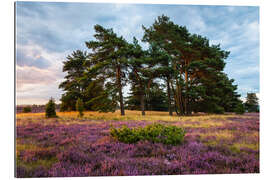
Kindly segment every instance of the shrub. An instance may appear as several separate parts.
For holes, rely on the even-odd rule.
[[[28,113],[32,111],[31,107],[29,106],[23,108],[23,113]]]
[[[175,145],[181,144],[183,142],[185,134],[185,131],[181,128],[174,126],[168,126],[160,124],[153,124],[147,126],[143,128],[142,127],[136,128],[128,128],[127,126],[123,126],[122,128],[115,129],[117,128],[111,128],[110,132],[111,136],[122,142],[127,143],[135,143],[141,140],[147,140],[154,143],[159,143]]]
[[[46,118],[50,118],[57,117],[56,114],[55,107],[55,103],[53,98],[52,97],[46,105],[46,111],[45,109],[46,116],[45,114]]]
[[[76,109],[79,113],[79,116],[82,117],[83,115],[83,111],[84,109],[82,100],[79,98],[78,98],[76,102]]]
[[[243,114],[245,112],[245,108],[243,104],[241,103],[239,103],[234,110],[235,113],[238,114]]]

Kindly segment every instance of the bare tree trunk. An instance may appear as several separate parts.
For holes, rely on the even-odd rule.
[[[121,71],[120,67],[117,67],[117,76],[118,90],[119,95],[120,107],[121,115],[125,115],[124,107],[123,98],[122,90],[121,77]]]
[[[122,89],[119,89],[119,92],[120,104],[121,115],[125,115],[124,107],[123,100]]]
[[[176,80],[176,92],[177,90],[176,94],[177,106],[179,110],[181,115],[185,114],[184,113],[183,101],[182,92],[182,88],[178,82],[178,80]]]
[[[168,105],[169,115],[172,116],[173,115],[171,107],[171,91],[169,82],[169,78],[167,78],[167,89],[168,101]]]
[[[143,117],[145,114],[145,105],[144,98],[145,100],[144,95],[145,94],[141,94],[140,101],[141,106],[141,110]]]
[[[171,88],[173,92],[174,98],[175,111],[178,116],[180,116],[182,112],[181,96],[181,94],[180,95],[179,97],[179,93],[181,93],[181,90],[180,92],[179,89],[179,85],[176,81],[176,87],[177,89],[175,90],[172,83],[171,84]]]
[[[184,106],[185,110],[184,108],[185,112],[185,114],[189,114],[186,112],[188,111],[187,106],[187,99],[188,85],[188,73],[186,69],[185,70],[185,88],[186,90],[185,95]],[[185,66],[187,66],[187,60],[185,60]]]

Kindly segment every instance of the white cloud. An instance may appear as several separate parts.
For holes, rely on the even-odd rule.
[[[16,66],[16,94],[17,104],[28,104],[25,102],[31,102],[31,100],[35,99],[37,101],[32,101],[32,104],[33,103],[40,104],[40,102],[45,103],[47,102],[50,97],[54,98],[58,101],[62,93],[63,93],[58,87],[60,83],[63,79],[62,78],[61,80],[59,76],[57,76],[57,72],[53,72],[48,70],[40,69],[33,67],[22,67]]]
[[[55,98],[57,102],[63,92],[57,88],[62,81],[65,74],[62,71],[63,61],[69,52],[61,53],[49,52],[40,46],[33,44],[28,44],[23,46],[18,44],[18,48],[24,52],[27,56],[33,58],[41,56],[45,59],[50,62],[51,65],[47,68],[43,69],[33,66],[26,66],[28,65],[22,66],[16,65],[16,90],[17,104],[31,104],[30,102],[38,104],[42,104],[46,103],[51,96]]]
[[[56,81],[57,81],[58,76],[55,75],[55,73],[46,69],[41,69],[34,67],[27,67],[29,66],[24,67],[16,66],[16,83],[18,86],[18,91],[24,91],[24,85],[28,84],[35,85],[45,84],[45,85],[53,83]]]

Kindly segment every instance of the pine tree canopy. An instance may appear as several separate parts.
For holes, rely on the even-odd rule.
[[[66,110],[75,110],[76,99],[81,98],[86,110],[107,111],[114,111],[120,107],[121,115],[125,115],[125,107],[129,109],[140,109],[145,116],[145,110],[164,110],[169,111],[170,116],[174,112],[178,115],[188,115],[194,112],[221,113],[226,112],[232,112],[236,109],[241,110],[241,102],[239,99],[240,95],[236,92],[238,86],[233,84],[234,80],[229,78],[223,71],[226,64],[225,60],[229,56],[229,52],[221,49],[220,45],[211,45],[208,38],[197,34],[190,33],[186,27],[178,25],[171,21],[169,17],[162,15],[157,18],[153,24],[149,27],[142,26],[144,33],[141,43],[135,36],[132,43],[127,41],[121,36],[118,36],[112,29],[97,25],[94,26],[95,34],[92,36],[96,39],[85,42],[89,52],[85,52],[78,50],[69,55],[64,63],[63,71],[67,73],[65,77],[66,80],[58,86],[65,91],[61,99],[62,102],[61,109]],[[131,87],[128,98],[124,98],[123,93],[123,89],[128,83]],[[142,49],[142,43],[146,43],[149,48]]]

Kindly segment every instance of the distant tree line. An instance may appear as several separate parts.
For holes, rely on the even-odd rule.
[[[39,105],[33,104],[31,105],[17,105],[16,108],[16,113],[38,113],[45,112],[46,106],[47,105]],[[57,112],[58,111],[60,110],[60,104],[56,104],[55,107]]]
[[[149,48],[143,49],[138,40],[134,37],[132,42],[126,41],[122,36],[118,36],[112,29],[107,29],[98,24],[94,26],[95,32],[94,36],[95,40],[88,41],[85,43],[90,52],[78,50],[74,51],[64,62],[63,71],[67,73],[65,80],[58,86],[65,91],[61,98],[61,111],[67,111],[76,110],[76,103],[79,98],[84,110],[90,110],[106,112],[120,109],[121,115],[125,115],[125,109],[141,110],[143,116],[146,110],[151,110],[168,111],[171,116],[174,112],[178,115],[188,115],[194,112],[219,113],[228,112],[234,112],[237,107],[243,103],[239,99],[240,95],[236,92],[237,86],[233,84],[234,80],[229,78],[223,71],[225,67],[225,60],[230,53],[221,49],[219,45],[210,45],[208,39],[199,35],[190,33],[185,26],[180,26],[171,21],[167,16],[162,15],[158,17],[152,25],[148,28],[143,26],[144,34],[141,44],[144,43]],[[123,89],[127,84],[131,85],[129,96],[124,98],[123,93]]]

